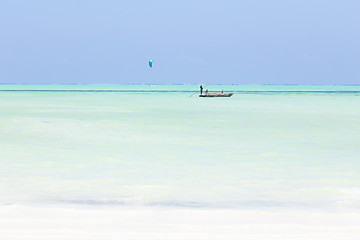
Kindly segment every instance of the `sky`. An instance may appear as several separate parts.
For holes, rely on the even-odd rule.
[[[137,1],[109,0],[0,0],[0,83],[23,83],[120,84],[307,84],[360,84],[360,0],[238,0],[234,1],[190,0],[173,1],[147,0]],[[153,59],[153,69],[148,66],[149,59]]]

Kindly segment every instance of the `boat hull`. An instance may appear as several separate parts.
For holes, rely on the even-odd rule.
[[[235,93],[208,93],[206,94],[200,94],[199,97],[230,97]]]

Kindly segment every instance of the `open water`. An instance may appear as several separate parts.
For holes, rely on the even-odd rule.
[[[187,85],[0,85],[0,204],[34,203],[45,204],[93,204],[100,205],[226,208],[258,208],[323,209],[327,211],[360,211],[360,86],[253,86],[231,85],[205,86],[211,91],[220,90],[237,92],[232,98],[200,98],[195,93],[199,86]]]

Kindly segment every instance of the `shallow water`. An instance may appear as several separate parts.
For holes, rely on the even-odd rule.
[[[65,203],[111,205],[132,205],[241,208],[311,208],[340,211],[345,210],[356,211],[360,209],[360,86],[247,86],[233,85],[206,86],[211,90],[237,91],[232,98],[199,98],[194,93],[199,86],[182,85],[0,85],[0,203]]]

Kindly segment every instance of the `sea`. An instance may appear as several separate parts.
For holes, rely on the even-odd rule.
[[[211,91],[235,92],[231,98],[199,98],[199,85],[20,85],[2,84],[0,88],[0,205],[62,205],[83,206],[190,208],[199,209],[299,209],[332,212],[360,212],[360,85],[208,85],[203,88]]]

